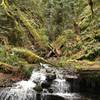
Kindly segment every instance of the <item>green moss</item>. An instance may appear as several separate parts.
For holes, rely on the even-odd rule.
[[[31,65],[23,65],[22,69],[21,67],[22,72],[25,77],[30,78],[31,75],[34,67]]]

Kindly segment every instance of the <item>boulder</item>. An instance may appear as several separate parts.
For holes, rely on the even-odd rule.
[[[70,82],[78,79],[78,76],[74,75],[66,75],[65,77],[66,81]]]
[[[47,74],[46,79],[48,82],[53,81],[55,78],[56,80],[56,74],[54,72],[53,74],[51,73],[49,74]]]
[[[54,74],[51,73],[46,75],[46,80],[42,82],[41,86],[43,87],[41,88],[46,88],[46,89],[50,87],[52,83],[53,80],[56,79],[56,74],[52,73]]]
[[[46,88],[46,89],[50,87],[51,83],[52,82],[49,82],[47,80],[43,81],[43,83],[41,85],[42,88]]]
[[[36,87],[34,87],[34,90],[38,92],[38,93],[42,92],[43,88],[39,85],[36,85]]]

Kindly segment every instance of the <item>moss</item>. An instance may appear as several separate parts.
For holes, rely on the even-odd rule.
[[[42,88],[40,85],[38,85],[33,89],[39,93],[42,92],[43,89]]]
[[[25,77],[30,78],[31,75],[34,67],[31,65],[24,65],[21,69],[22,72]]]
[[[46,62],[46,60],[39,56],[35,53],[30,50],[23,48],[14,48],[11,50],[21,57],[25,59],[30,63],[34,63],[32,62],[36,63],[34,62],[40,62],[41,61]]]

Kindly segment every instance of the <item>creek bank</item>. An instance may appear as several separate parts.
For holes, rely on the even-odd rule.
[[[0,87],[11,87],[14,82],[11,80],[12,75],[10,74],[6,74],[0,73]]]

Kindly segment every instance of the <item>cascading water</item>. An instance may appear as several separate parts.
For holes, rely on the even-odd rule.
[[[22,82],[17,82],[19,83],[14,84],[14,86],[10,88],[11,87],[7,88],[5,88],[2,92],[1,90],[0,96],[0,100],[33,100],[31,99],[35,100],[36,96],[36,94],[34,90],[32,89],[37,85],[30,81],[20,81]]]
[[[32,74],[31,78],[27,81],[22,80],[22,81],[16,83],[10,88],[11,87],[3,89],[4,90],[0,92],[0,100],[36,100],[36,93],[34,89],[32,88],[36,87],[36,83],[40,83],[45,80],[46,76],[42,73],[41,73],[38,71],[33,71]]]
[[[66,96],[70,97],[71,99],[66,99],[68,100],[75,100],[73,99],[72,98],[75,95],[73,94],[68,93],[70,85],[69,84],[64,78],[63,80],[63,76],[61,72],[61,71],[58,70],[54,68],[51,68],[46,65],[43,66],[43,67],[38,70],[36,69],[37,70],[33,70],[32,74],[29,80],[27,81],[22,80],[22,81],[16,83],[11,87],[6,88],[1,91],[0,94],[0,100],[53,100],[58,100],[58,99],[52,99],[52,98],[50,99],[50,96],[49,99],[47,97],[47,96],[56,95],[61,96],[65,98]],[[40,94],[41,98],[42,99],[37,98],[37,96],[38,92],[33,88],[37,87],[37,85],[40,85],[41,86],[44,81],[46,81],[47,79],[47,83],[50,83],[47,88],[42,88],[44,89],[40,92],[39,92],[41,95]],[[48,81],[47,76],[47,74],[50,72],[55,72],[56,76],[55,79],[52,80],[50,77]],[[50,91],[48,90],[52,90],[52,94]],[[63,99],[59,99],[60,100],[64,100]],[[51,82],[48,82],[49,81]],[[67,100],[65,99],[64,99],[65,100]]]
[[[68,81],[67,83],[65,79],[55,79],[52,84],[51,87],[53,89],[53,93],[64,93],[68,92],[70,85],[69,87]]]

